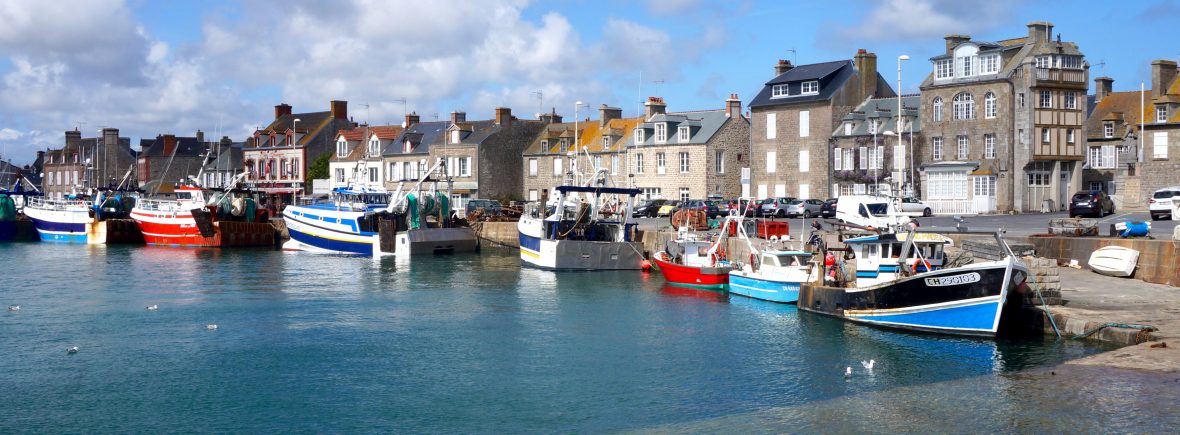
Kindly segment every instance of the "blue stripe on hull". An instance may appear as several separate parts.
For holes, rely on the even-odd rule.
[[[997,301],[973,305],[935,309],[928,311],[891,315],[862,316],[848,317],[853,320],[887,323],[896,326],[936,330],[940,329],[951,330],[970,329],[991,331],[996,322],[996,317],[1000,315],[1000,303]]]
[[[794,303],[798,302],[800,283],[789,283],[759,280],[732,274],[729,276],[729,292],[735,294],[748,297],[775,302],[786,303]]]
[[[521,248],[524,248],[534,252],[540,252],[540,238],[527,235],[518,231],[519,237],[519,244]]]
[[[318,237],[291,229],[288,230],[291,238],[299,242],[316,248],[349,254],[372,255],[372,243],[349,242]]]
[[[88,244],[88,236],[84,233],[59,233],[43,231],[38,228],[38,233],[41,241],[60,243],[83,244]]]
[[[17,226],[15,221],[0,221],[0,241],[10,241],[14,239],[16,235]]]

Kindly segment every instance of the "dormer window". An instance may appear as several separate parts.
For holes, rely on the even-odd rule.
[[[640,128],[636,128],[634,131],[634,140],[636,144],[640,144],[644,142],[645,140],[644,129]]]
[[[612,144],[612,140],[610,136],[603,136],[602,139],[602,148],[605,150],[609,150]]]
[[[682,126],[678,128],[678,140],[681,142],[686,142],[690,140],[690,128],[687,126]]]
[[[545,139],[541,140],[540,145],[543,151],[547,153],[549,146],[549,141]]]
[[[1114,122],[1104,122],[1103,125],[1104,138],[1114,138]]]
[[[802,83],[801,90],[801,95],[809,95],[818,94],[819,90],[819,85],[818,81],[807,81]]]
[[[369,153],[372,154],[377,154],[379,151],[379,140],[375,138],[370,139],[369,148]]]
[[[870,120],[869,131],[870,134],[874,134],[878,132],[878,128],[880,121],[876,119]]]
[[[665,143],[667,139],[667,123],[656,123],[655,126],[655,143]]]
[[[1162,123],[1166,122],[1167,118],[1167,109],[1165,105],[1160,105],[1156,107],[1156,123]]]
[[[409,140],[405,140],[403,145],[403,152],[405,153],[409,153],[411,152],[413,148],[413,143]]]
[[[853,123],[851,122],[845,122],[844,125],[844,135],[848,136],[852,134],[853,127]]]
[[[559,144],[560,152],[563,153],[567,152],[569,147],[568,140],[567,138],[562,138],[559,140]]]
[[[337,157],[345,157],[347,154],[347,143],[344,139],[340,139],[337,143]]]
[[[988,55],[980,56],[980,74],[996,74],[999,70],[999,64],[1000,56],[997,54]]]
[[[456,144],[460,143],[460,136],[461,132],[457,130],[453,130],[451,133],[451,139],[450,143],[452,144]]]
[[[965,56],[960,59],[961,67],[960,75],[964,77],[968,77],[974,75],[973,64],[974,56]]]
[[[935,62],[935,79],[947,79],[952,78],[953,74],[952,59],[943,59]]]
[[[772,85],[772,98],[778,98],[785,97],[789,95],[788,88],[787,84]]]

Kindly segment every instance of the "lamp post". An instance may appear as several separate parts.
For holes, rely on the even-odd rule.
[[[292,132],[292,139],[291,144],[293,148],[295,147],[296,143],[296,129],[297,123],[301,121],[301,119],[297,118],[296,117],[293,121]]]
[[[584,104],[582,101],[575,101],[575,140],[573,146],[573,150],[570,169],[575,178],[575,183],[580,184],[580,173],[575,172],[578,148],[580,144],[579,112],[580,106]]]
[[[898,104],[896,129],[898,137],[898,147],[904,150],[901,134],[903,130],[902,125],[903,114],[902,111],[903,107],[902,102],[902,71],[901,66],[902,62],[911,59],[908,55],[903,54],[897,57],[897,80],[898,84],[897,89],[897,95]],[[905,191],[905,165],[903,160],[903,165],[897,169],[900,178],[899,189]],[[913,159],[911,146],[910,153],[910,165],[912,172]]]

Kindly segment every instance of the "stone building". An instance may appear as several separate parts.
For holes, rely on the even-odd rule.
[[[140,185],[150,192],[171,192],[175,186],[200,175],[202,167],[207,161],[207,152],[219,142],[206,142],[203,131],[198,130],[194,136],[177,136],[173,134],[162,134],[153,139],[140,139],[141,152],[137,156],[138,176]]]
[[[249,145],[243,149],[244,169],[250,174],[247,178],[247,184],[258,190],[267,194],[268,203],[276,205],[292,203],[296,195],[310,193],[310,183],[306,178],[308,167],[319,158],[335,153],[335,136],[338,131],[355,128],[355,124],[349,120],[347,112],[347,101],[330,101],[330,111],[292,114],[292,106],[285,104],[275,105],[275,120],[264,129],[256,130]]]
[[[994,42],[974,41],[968,36],[951,35],[945,36],[945,52],[931,58],[932,71],[921,85],[922,122],[928,148],[918,159],[923,171],[924,198],[938,213],[975,213],[1064,209],[1072,193],[1080,188],[1086,138],[1081,130],[1085,120],[1088,66],[1076,43],[1061,41],[1060,34],[1054,39],[1052,24],[1045,22],[1029,23],[1027,36]]]
[[[606,169],[608,184],[612,186],[632,186],[632,180],[628,172],[627,153],[635,128],[642,122],[641,118],[621,118],[622,109],[602,104],[599,109],[599,119],[595,120],[588,118],[575,122],[562,122],[562,117],[554,111],[541,116],[539,127],[528,142],[528,146],[522,151],[523,199],[530,201],[538,201],[547,196],[556,185],[585,183],[596,168]]]
[[[80,193],[90,188],[112,186],[118,185],[129,171],[134,172],[136,154],[130,147],[130,139],[126,137],[119,137],[119,130],[115,128],[103,128],[99,137],[83,138],[79,130],[66,131],[63,148],[49,150],[44,154],[42,168],[43,175],[41,189],[48,197],[59,198],[72,193]],[[139,186],[133,173],[130,180],[131,187]]]
[[[844,117],[831,136],[832,148],[832,177],[831,196],[889,193],[897,191],[913,195],[914,178],[919,175],[912,164],[915,156],[910,152],[924,147],[919,109],[920,98],[917,94],[901,97],[901,128],[898,127],[898,97],[872,98],[865,101]],[[903,143],[898,143],[898,132]]]
[[[199,182],[203,186],[218,189],[227,187],[234,177],[244,172],[243,142],[234,142],[224,135],[218,142],[209,142],[208,157],[204,159],[204,164]]]
[[[853,59],[796,66],[782,59],[775,67],[775,77],[766,83],[750,104],[752,128],[751,185],[756,187],[755,196],[759,198],[789,196],[804,198],[825,198],[831,196],[832,176],[830,165],[832,161],[830,141],[831,134],[847,113],[870,97],[893,97],[895,93],[877,72],[876,55],[861,49]]]
[[[382,158],[386,172],[386,190],[395,191],[400,183],[412,184],[422,178],[433,163],[430,150],[435,146],[441,146],[445,131],[450,123],[446,121],[421,122],[418,114],[412,113],[405,116],[404,129],[395,141],[385,148],[382,152]],[[339,171],[333,174],[334,179],[347,180],[347,171]]]
[[[339,130],[336,135],[336,149],[329,162],[330,188],[344,187],[352,185],[374,188],[383,188],[387,177],[384,173],[383,150],[396,141],[403,131],[402,126],[375,126],[361,125],[349,130]]]
[[[652,97],[645,103],[644,121],[634,128],[624,144],[627,154],[628,170],[633,186],[642,188],[646,198],[669,198],[683,200],[711,197],[734,198],[742,194],[741,167],[749,163],[749,120],[741,114],[741,103],[736,94],[731,94],[723,109],[679,112],[666,112],[666,105],[662,98]]]

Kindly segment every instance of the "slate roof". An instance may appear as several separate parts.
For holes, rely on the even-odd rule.
[[[175,136],[176,145],[175,156],[200,156],[204,154],[206,150],[206,144],[199,142],[196,137],[183,137]],[[141,140],[141,145],[148,143],[147,147],[143,149],[141,155],[148,157],[170,156],[164,152],[164,136],[160,135],[155,139],[145,140]]]
[[[213,159],[206,163],[204,167],[206,171],[221,170],[227,170],[241,169],[243,166],[244,156],[243,152],[244,142],[235,142],[230,144],[227,150],[226,146],[221,146],[221,152]]]
[[[442,145],[442,139],[446,130],[450,123],[449,121],[432,121],[426,122],[415,123],[401,133],[394,142],[393,142],[382,151],[382,156],[393,156],[409,154],[424,154],[428,153],[431,146],[438,145]],[[408,153],[403,152],[404,142],[409,139],[413,145],[413,149]]]
[[[829,62],[796,66],[767,82],[760,91],[749,104],[749,108],[792,104],[829,100],[835,92],[841,88],[856,72],[851,59]],[[820,89],[817,94],[807,95],[794,95],[800,92],[798,88],[804,81],[819,81]],[[787,84],[791,91],[792,96],[775,98],[771,98],[773,85]],[[878,80],[883,81],[879,74]]]
[[[342,135],[352,148],[347,156],[343,157],[337,157],[334,152],[331,161],[358,161],[365,157],[367,150],[367,145],[370,137],[376,135],[379,140],[386,141],[396,141],[403,131],[403,127],[396,125],[387,125],[383,126],[361,126],[348,130],[339,130],[332,143],[336,143]]]
[[[494,120],[486,120],[482,121],[471,121],[450,125],[447,129],[448,133],[453,128],[459,128],[461,132],[459,145],[475,145],[480,144],[489,137],[501,129],[501,125],[497,124]]]
[[[833,137],[848,137],[872,135],[869,126],[871,120],[876,119],[881,121],[878,132],[882,133],[886,131],[897,131],[896,121],[897,97],[888,98],[873,98],[865,101],[842,119],[833,133]],[[902,96],[902,103],[904,114],[908,122],[912,122],[913,133],[921,133],[921,127],[919,107],[921,99],[920,95]],[[850,134],[845,134],[844,122],[853,122],[854,127]],[[905,132],[911,131],[907,124]]]
[[[728,120],[725,109],[688,112],[676,112],[656,115],[639,126],[645,130],[643,142],[638,146],[656,145],[673,145],[706,144]],[[655,125],[660,123],[667,123],[667,140],[659,144],[655,143]],[[690,130],[689,141],[680,141],[679,128],[683,126],[688,126]],[[627,146],[635,146],[633,134]]]
[[[266,131],[285,132],[291,129],[293,124],[302,131],[306,132],[299,139],[296,145],[305,145],[316,137],[319,130],[330,124],[333,119],[331,111],[324,111],[322,112],[314,112],[291,114],[286,114],[275,120],[263,130]],[[296,125],[294,122],[295,118],[300,120]]]

